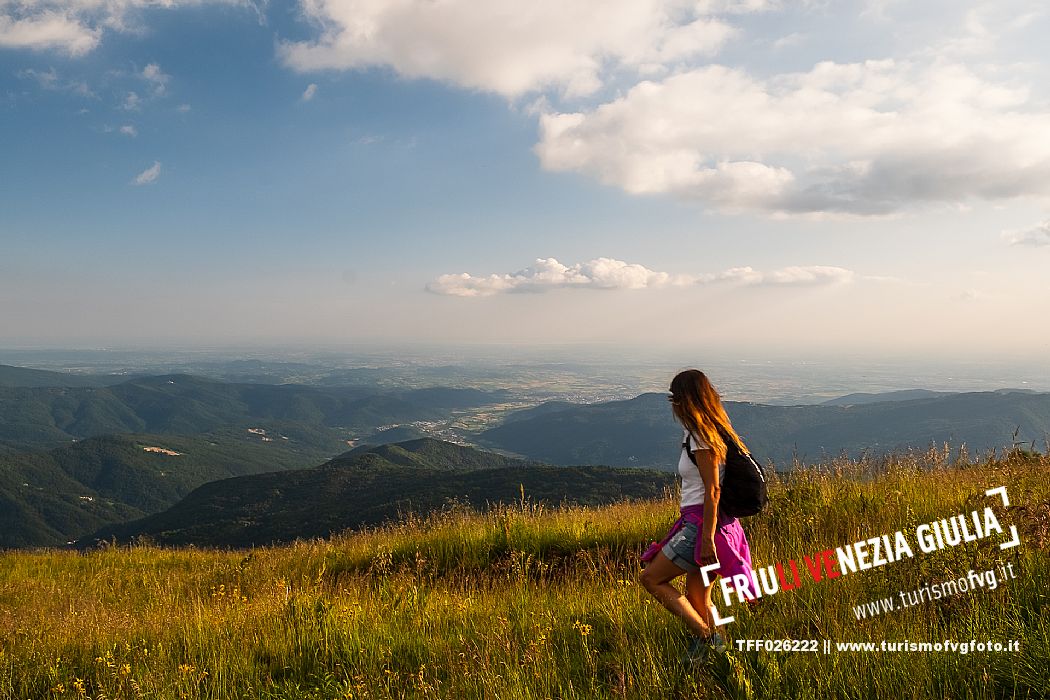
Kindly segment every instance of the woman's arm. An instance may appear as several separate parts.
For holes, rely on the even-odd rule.
[[[701,559],[698,563],[703,566],[717,562],[714,545],[714,534],[717,528],[717,517],[720,494],[720,484],[713,449],[699,449],[693,452],[699,472],[705,488],[703,523],[703,530],[700,535],[701,541]]]

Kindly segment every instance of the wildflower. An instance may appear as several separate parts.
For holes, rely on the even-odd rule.
[[[182,674],[190,673],[196,670],[194,666],[186,663],[183,663],[178,666],[178,671]]]
[[[65,686],[61,683],[51,688],[51,692],[57,694],[65,694]]]
[[[126,675],[124,676],[130,675],[131,671],[131,666],[127,662],[120,667],[120,671],[121,675]]]
[[[589,624],[582,623],[578,621],[574,621],[573,628],[577,629],[581,637],[586,637],[590,634],[592,630],[592,626]]]

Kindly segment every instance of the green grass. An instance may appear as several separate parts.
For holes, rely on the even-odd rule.
[[[1019,653],[823,653],[733,651],[705,666],[686,670],[679,661],[686,640],[682,625],[637,586],[637,555],[648,542],[662,535],[676,514],[673,499],[590,508],[544,508],[524,503],[481,513],[454,505],[438,515],[378,530],[272,548],[230,552],[142,547],[112,548],[87,554],[51,551],[0,554],[0,698],[668,698],[1035,698],[1049,695],[1050,609],[1046,606],[1050,556],[1050,460],[1038,455],[948,463],[945,453],[933,452],[872,462],[839,462],[822,471],[800,471],[773,485],[769,512],[743,522],[758,566],[985,507],[984,489],[1006,484],[1013,506],[999,512],[1004,525],[1018,524],[1023,545],[1004,552],[987,539],[779,594],[738,615],[724,630],[734,639],[827,639],[841,641],[1021,640]],[[851,606],[1009,561],[1019,577],[992,591],[978,591],[857,622]]]

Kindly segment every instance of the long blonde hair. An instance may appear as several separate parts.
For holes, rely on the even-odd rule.
[[[742,449],[746,450],[744,443],[733,427],[723,406],[719,395],[705,374],[697,369],[688,369],[677,374],[671,382],[670,388],[673,411],[677,419],[686,429],[703,439],[713,449],[717,465],[725,461],[728,446],[723,435],[731,436]]]

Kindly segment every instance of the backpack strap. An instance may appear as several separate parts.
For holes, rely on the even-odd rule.
[[[734,438],[719,428],[719,432],[727,446],[727,454],[729,449],[733,448],[741,454],[750,456],[750,452],[744,447]]]
[[[695,466],[699,466],[692,450],[689,449],[689,442],[691,438],[693,438],[692,432],[686,429],[686,436],[682,444],[682,448],[684,449],[686,454],[689,459]],[[710,450],[710,447],[706,448]]]
[[[693,453],[689,448],[689,441],[691,437],[691,433],[687,428],[686,432],[686,436],[682,444],[682,448],[688,458],[695,466],[699,466]]]

